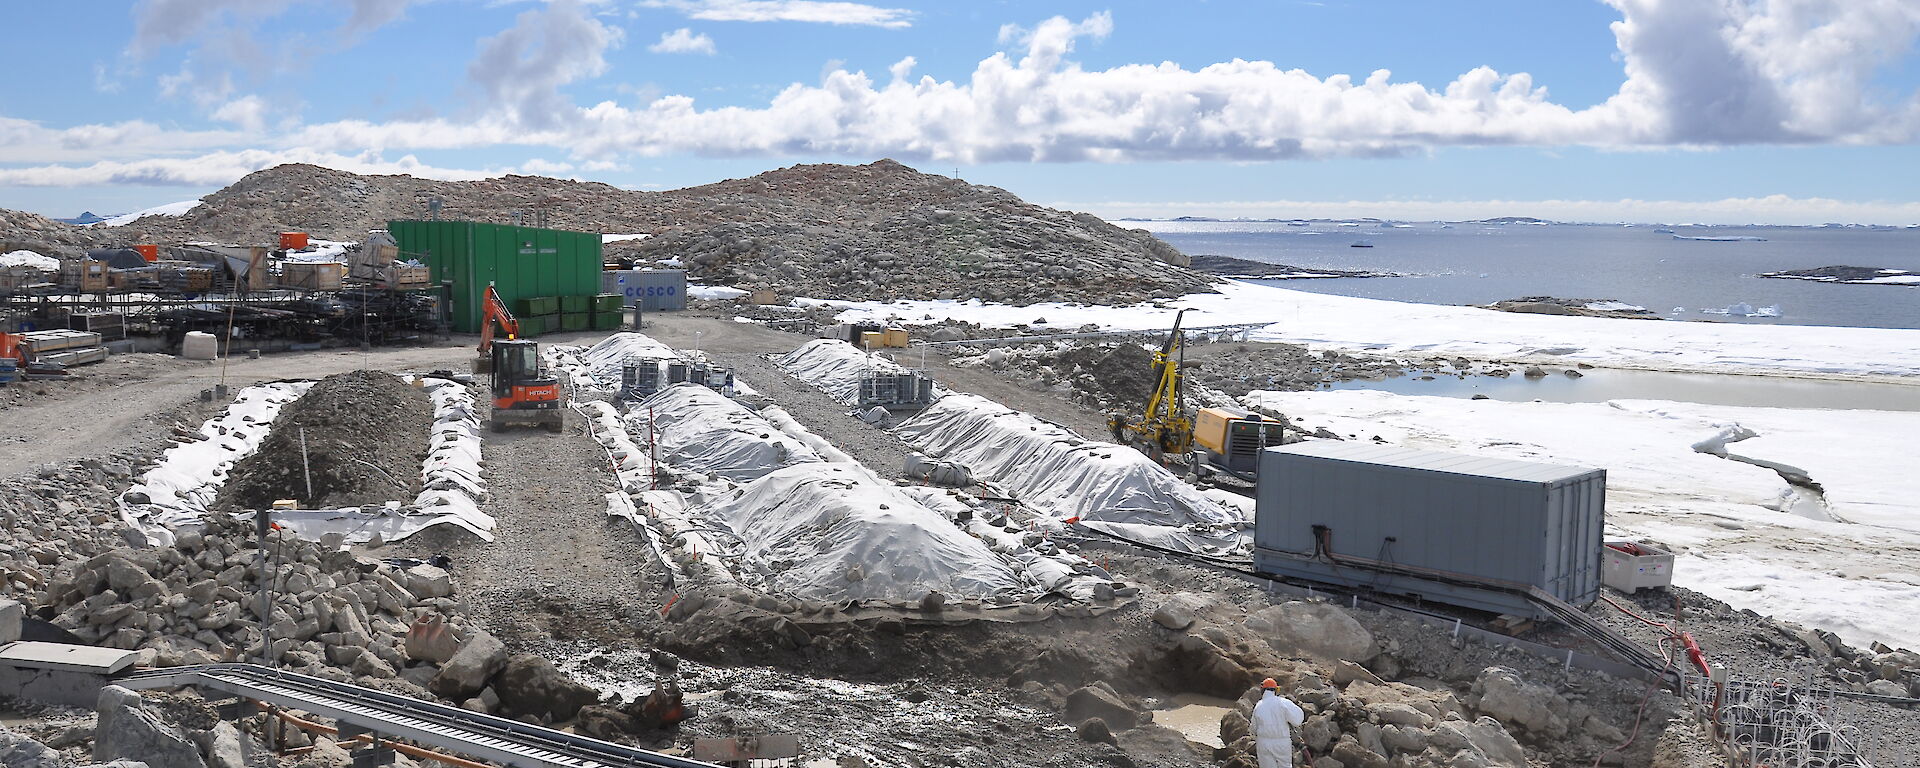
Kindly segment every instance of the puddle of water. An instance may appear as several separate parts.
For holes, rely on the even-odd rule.
[[[1173,708],[1152,711],[1152,722],[1179,732],[1189,741],[1213,748],[1219,748],[1225,746],[1220,737],[1220,721],[1225,714],[1236,706],[1235,701],[1195,694],[1179,694],[1172,699]]]
[[[1598,402],[1619,399],[1667,400],[1715,405],[1794,408],[1920,411],[1920,385],[1805,379],[1778,377],[1607,369],[1582,370],[1583,377],[1571,378],[1561,372],[1570,366],[1542,366],[1550,375],[1532,380],[1520,375],[1526,366],[1514,366],[1512,377],[1435,375],[1428,381],[1416,374],[1379,381],[1350,381],[1329,384],[1328,390],[1381,390],[1398,394],[1467,398],[1479,395],[1501,401]]]

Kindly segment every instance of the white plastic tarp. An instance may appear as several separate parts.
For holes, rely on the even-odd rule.
[[[806,343],[789,353],[773,357],[775,363],[796,377],[825,392],[836,401],[846,405],[856,405],[859,401],[860,381],[867,376],[912,373],[909,369],[879,355],[870,355],[849,343],[838,339],[818,339]],[[933,392],[936,399],[947,394],[947,390],[936,385]]]
[[[558,345],[549,347],[549,363],[567,374],[578,387],[610,392],[618,391],[621,387],[624,362],[632,358],[672,358],[680,356],[672,348],[643,334],[630,332],[614,333],[591,347],[565,346]]]
[[[645,441],[650,434],[654,443],[652,450],[660,462],[682,470],[711,474],[742,482],[755,479],[781,467],[824,460],[811,447],[740,404],[704,386],[682,383],[662,390],[630,407],[626,416],[628,433]]]
[[[1209,498],[1135,450],[1110,443],[1087,440],[1069,430],[976,395],[951,394],[895,428],[894,433],[926,454],[964,464],[975,477],[997,483],[1028,505],[1056,518],[1172,526],[1197,524],[1238,525],[1248,522],[1237,512]]]
[[[950,597],[983,597],[1018,591],[1021,585],[1011,568],[977,539],[966,534],[942,516],[858,464],[812,463],[780,469],[740,489],[737,495],[714,504],[703,512],[725,523],[746,542],[746,558],[762,566],[786,565],[772,572],[769,590],[821,600],[870,599],[916,600],[933,590]]]
[[[200,439],[180,443],[164,451],[158,464],[119,497],[118,504],[124,523],[144,534],[151,545],[170,545],[174,539],[169,528],[179,525],[197,525],[227,479],[233,464],[256,451],[270,431],[271,425],[281,408],[302,396],[313,385],[311,381],[269,383],[247,387],[237,393],[233,402],[218,416],[203,423],[198,432]]]

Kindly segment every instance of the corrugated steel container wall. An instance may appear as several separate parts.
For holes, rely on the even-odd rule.
[[[1525,602],[1496,595],[1456,599],[1468,590],[1364,571],[1316,558],[1315,525],[1330,530],[1329,548],[1336,556],[1392,563],[1539,588],[1577,606],[1590,603],[1598,593],[1605,472],[1379,447],[1380,462],[1366,460],[1374,445],[1324,446],[1319,441],[1269,449],[1261,458],[1255,533],[1263,569],[1327,581],[1407,593],[1494,610],[1526,612]],[[1392,458],[1416,453],[1431,467],[1395,465]]]
[[[686,274],[685,270],[621,270],[602,273],[602,292],[620,294],[625,297],[625,306],[640,305],[643,311],[684,311],[687,305]]]
[[[482,319],[481,305],[487,284],[492,283],[510,308],[522,298],[546,296],[589,296],[598,292],[602,242],[597,234],[464,221],[391,221],[387,231],[398,241],[401,259],[419,259],[430,267],[434,282],[453,281],[453,326],[459,332],[478,332]]]

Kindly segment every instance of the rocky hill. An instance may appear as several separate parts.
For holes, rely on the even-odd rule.
[[[1217,279],[1186,269],[1187,257],[1145,231],[1119,228],[1092,216],[1031,205],[1005,190],[922,173],[888,159],[865,165],[796,165],[747,178],[664,192],[627,190],[600,183],[517,176],[466,182],[440,182],[405,176],[365,176],[308,165],[284,165],[250,174],[180,217],[149,216],[119,228],[66,230],[76,237],[113,242],[176,242],[193,239],[268,243],[278,230],[306,231],[319,238],[356,241],[393,218],[426,218],[431,200],[440,200],[440,218],[509,223],[542,215],[548,227],[614,234],[650,234],[648,239],[610,244],[608,253],[644,262],[672,260],[687,267],[695,280],[823,298],[864,299],[976,298],[1019,303],[1056,300],[1120,303],[1205,291]]]

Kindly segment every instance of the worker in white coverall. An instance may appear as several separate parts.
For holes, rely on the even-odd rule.
[[[1261,682],[1263,693],[1253,712],[1251,727],[1260,768],[1291,768],[1292,759],[1291,727],[1304,723],[1304,713],[1299,706],[1277,693],[1278,684],[1273,678],[1267,678]]]

